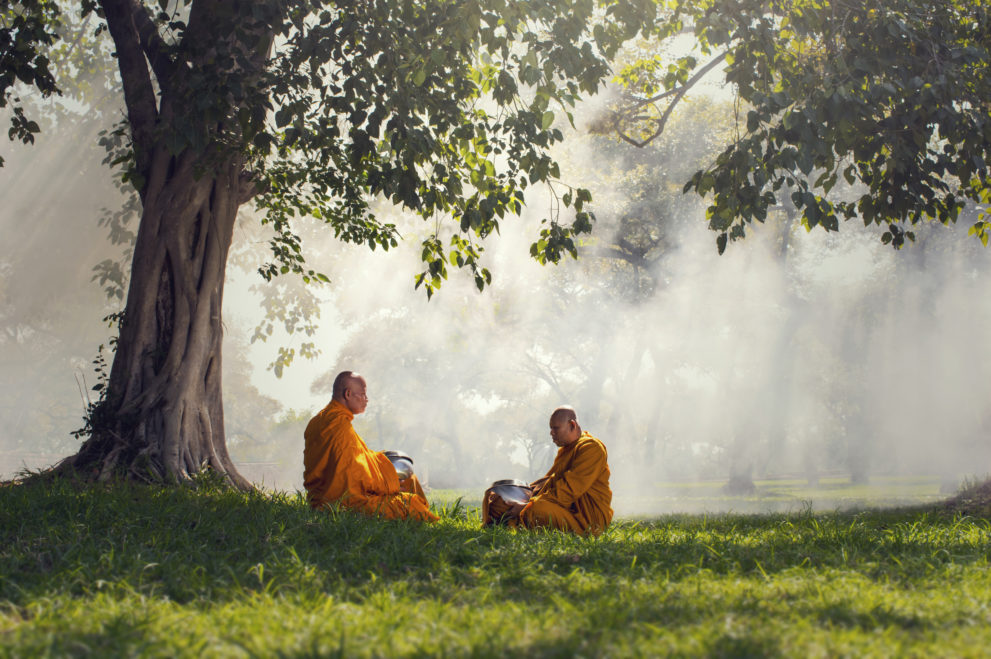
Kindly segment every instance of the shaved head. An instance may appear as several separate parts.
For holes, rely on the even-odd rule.
[[[580,438],[582,431],[577,419],[577,415],[573,407],[569,406],[560,406],[552,412],[549,423],[551,436],[555,445],[562,448],[570,446]]]
[[[346,406],[352,413],[357,414],[364,412],[368,400],[366,394],[367,386],[364,378],[356,372],[350,371],[342,371],[336,376],[333,386],[333,399]]]
[[[557,421],[563,422],[574,421],[577,423],[577,415],[575,410],[573,407],[565,405],[557,408],[552,412],[551,419]]]
[[[343,399],[345,390],[354,384],[357,379],[362,377],[360,375],[352,371],[341,371],[336,377],[333,384],[332,395],[334,399]]]

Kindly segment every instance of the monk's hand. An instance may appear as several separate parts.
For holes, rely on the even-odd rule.
[[[491,491],[486,492],[489,514],[493,520],[500,522],[511,518],[515,518],[519,513],[513,511],[514,506],[506,501],[496,493]]]
[[[521,512],[526,505],[522,503],[514,503],[509,505],[509,507],[505,515],[514,518],[518,518]]]
[[[537,495],[540,491],[549,478],[543,477],[535,481],[530,484],[531,492],[531,497]]]

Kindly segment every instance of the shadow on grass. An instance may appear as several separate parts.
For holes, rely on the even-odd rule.
[[[625,645],[617,636],[622,636],[623,627],[611,629],[589,628],[582,627],[552,638],[539,638],[521,644],[513,649],[524,656],[569,658],[579,656],[694,656],[714,658],[731,657],[755,657],[768,658],[792,656],[781,647],[780,640],[774,637],[773,633],[758,629],[751,629],[734,632],[725,631],[694,638],[688,652],[683,645],[679,651],[674,651],[672,646],[677,647],[677,641],[665,642],[663,630],[637,629],[638,622],[632,622],[631,637]],[[481,656],[506,656],[495,652]],[[670,623],[665,623],[665,627],[671,627]],[[649,637],[645,641],[641,635]]]
[[[159,488],[125,484],[83,487],[66,481],[0,487],[0,599],[18,605],[51,594],[81,595],[121,591],[185,602],[194,600],[229,601],[260,593],[319,598],[327,593],[359,600],[382,588],[402,587],[413,594],[446,600],[467,589],[482,588],[494,596],[518,598],[529,603],[551,605],[557,597],[588,597],[599,604],[616,600],[601,590],[642,580],[678,582],[704,575],[766,575],[791,569],[844,567],[874,578],[905,579],[947,563],[986,561],[991,534],[987,520],[936,515],[920,509],[884,512],[753,516],[678,516],[647,522],[618,521],[600,538],[583,538],[557,533],[516,533],[501,529],[479,529],[477,512],[456,507],[443,510],[439,524],[385,521],[338,511],[312,511],[300,494],[241,493],[214,486]],[[605,606],[595,615],[690,621],[696,614],[690,602],[656,601],[656,593],[623,592],[625,605],[612,612]]]

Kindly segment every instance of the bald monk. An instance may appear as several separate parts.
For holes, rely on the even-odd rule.
[[[607,463],[607,452],[603,443],[580,427],[575,410],[569,406],[563,406],[554,410],[550,418],[550,433],[552,440],[559,450],[552,466],[545,476],[531,484],[534,494],[527,504],[508,504],[488,489],[483,497],[483,525],[500,522],[512,527],[534,528],[554,528],[580,534],[599,535],[611,521],[613,512],[610,506],[612,497],[609,482],[610,472]]]
[[[439,518],[431,513],[421,485],[413,474],[401,483],[391,462],[384,453],[370,450],[352,426],[353,417],[364,412],[368,402],[367,385],[363,377],[351,371],[343,371],[334,380],[332,401],[308,423],[304,433],[304,485],[311,505],[315,508],[328,504],[338,503],[342,506],[365,514],[382,516],[391,519],[411,519],[435,521]]]

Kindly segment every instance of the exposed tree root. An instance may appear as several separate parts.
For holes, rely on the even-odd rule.
[[[0,487],[37,482],[49,482],[59,479],[69,480],[84,485],[106,484],[125,481],[150,485],[194,485],[199,478],[208,477],[212,483],[224,482],[241,491],[252,491],[257,488],[235,470],[228,472],[220,471],[205,463],[192,473],[187,473],[180,477],[165,476],[163,470],[152,461],[146,459],[133,461],[126,466],[120,462],[121,451],[113,456],[109,455],[101,465],[78,469],[74,462],[78,456],[71,456],[46,469],[21,474],[12,479],[0,482]],[[207,474],[214,474],[215,478],[210,478]]]

